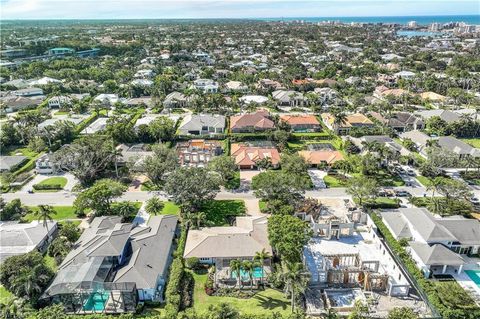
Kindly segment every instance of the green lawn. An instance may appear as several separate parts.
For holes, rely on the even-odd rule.
[[[212,200],[203,206],[201,210],[207,215],[207,219],[209,226],[216,226],[229,225],[229,221],[231,217],[245,215],[245,204],[243,200]]]
[[[44,259],[45,263],[52,271],[56,273],[58,269],[57,263],[56,262],[54,258],[54,257],[49,256],[48,254],[49,253],[45,254]]]
[[[40,182],[38,185],[59,185],[63,188],[66,184],[67,183],[67,179],[64,177],[51,177]]]
[[[164,207],[161,213],[163,215],[169,214],[174,215],[178,215],[180,211],[180,207],[175,204],[172,202],[164,202]]]
[[[399,206],[400,199],[395,198],[383,197],[377,197],[374,201],[370,200],[364,202],[365,206],[373,209],[378,208],[390,209],[394,208],[398,208],[400,205]],[[358,204],[358,200],[354,199],[354,202]]]
[[[0,303],[6,303],[9,299],[13,297],[13,294],[4,287],[1,284],[0,286]]]
[[[472,146],[472,147],[479,148],[480,148],[480,138],[474,138],[470,139],[460,139],[464,142]]]
[[[332,175],[327,175],[324,177],[324,181],[327,187],[331,188],[340,187],[344,187],[346,186],[346,182],[343,180]]]
[[[57,220],[70,219],[74,219],[78,218],[76,214],[75,213],[75,208],[72,206],[53,206],[53,210],[57,213],[52,216],[52,219]],[[38,207],[34,206],[30,206],[29,208],[32,212],[28,214],[24,217],[22,219],[28,222],[33,221],[38,219],[32,213],[38,210]]]
[[[260,200],[259,203],[259,208],[261,212],[264,212],[265,211],[267,207],[267,203],[264,201]]]
[[[61,185],[59,186],[63,189],[67,183],[67,179],[63,177],[53,177],[46,179],[35,185]],[[58,189],[54,189],[36,190],[34,188],[34,192],[57,192],[59,191]]]
[[[428,187],[432,184],[431,183],[430,179],[424,176],[418,175],[420,176],[416,176],[416,178],[424,187]]]
[[[194,273],[193,276],[195,282],[193,300],[193,307],[198,314],[204,314],[210,305],[217,305],[220,303],[227,303],[237,309],[241,314],[250,315],[265,315],[277,312],[283,315],[286,315],[291,313],[289,300],[285,298],[283,292],[271,289],[267,289],[258,293],[253,298],[243,299],[232,297],[208,296],[204,290],[204,285],[207,279],[207,274],[200,274]]]

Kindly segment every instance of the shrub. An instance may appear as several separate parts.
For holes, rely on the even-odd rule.
[[[38,190],[61,190],[64,188],[59,184],[35,184],[34,186],[33,184],[33,189]]]
[[[185,263],[187,268],[194,269],[196,269],[199,265],[199,259],[195,257],[191,257],[191,258],[186,259]]]

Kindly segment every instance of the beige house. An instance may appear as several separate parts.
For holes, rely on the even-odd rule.
[[[230,269],[230,261],[235,259],[240,260],[253,260],[256,253],[264,250],[272,256],[272,249],[268,241],[267,226],[267,218],[264,216],[245,216],[236,218],[235,226],[221,227],[208,227],[197,230],[189,230],[183,258],[190,258],[194,257],[199,259],[200,263],[214,265],[216,270],[215,275],[215,284],[225,286],[233,286],[237,284],[236,273]],[[259,267],[255,267],[253,276],[255,281],[261,280],[266,274],[270,272],[270,260],[265,260],[263,270]],[[241,277],[242,281],[248,282],[247,275],[242,272]]]

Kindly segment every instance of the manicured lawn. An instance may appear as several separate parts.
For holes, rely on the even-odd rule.
[[[60,185],[61,189],[63,189],[67,183],[67,179],[63,177],[53,177],[46,179],[37,184],[38,185]],[[34,192],[57,192],[59,191],[58,189],[54,189],[36,190],[34,188]]]
[[[207,274],[200,274],[194,273],[193,275],[195,282],[193,300],[193,307],[198,314],[202,314],[205,313],[210,305],[217,305],[220,303],[227,303],[237,309],[241,314],[254,315],[270,314],[274,312],[277,312],[283,315],[286,315],[291,313],[289,300],[285,298],[283,292],[271,289],[268,289],[261,291],[251,298],[245,299],[230,297],[208,296],[204,290],[204,285],[207,279]]]
[[[0,286],[0,303],[6,303],[9,299],[13,297],[13,294],[6,289],[6,288],[1,285]]]
[[[206,213],[207,219],[207,223],[211,226],[216,226],[229,225],[229,220],[235,216],[239,216],[244,215],[246,210],[244,201],[240,200],[212,200],[203,206],[201,210]]]
[[[57,213],[52,216],[52,219],[57,220],[70,219],[74,219],[78,218],[76,214],[75,213],[75,208],[72,206],[53,206],[53,210]],[[38,211],[38,207],[34,206],[30,206],[29,208],[32,212],[28,214],[22,219],[28,222],[33,221],[38,219],[33,215],[33,212]]]
[[[464,142],[472,146],[472,147],[479,148],[480,148],[480,138],[474,138],[470,139],[460,139]]]
[[[161,213],[161,214],[165,215],[167,214],[178,215],[180,211],[180,207],[175,204],[172,202],[164,202],[164,207]]]
[[[419,175],[415,178],[425,187],[429,187],[431,185],[431,181],[427,177]]]
[[[324,181],[327,187],[331,188],[340,187],[344,187],[346,186],[346,182],[343,180],[332,175],[327,175],[324,177]]]
[[[59,185],[63,188],[66,184],[67,183],[67,179],[64,177],[51,177],[40,182],[39,185]]]
[[[394,208],[398,208],[399,206],[400,199],[385,197],[378,197],[373,201],[367,201],[365,202],[365,206],[372,208],[382,208],[387,209]],[[358,204],[358,200],[354,199],[354,202]]]

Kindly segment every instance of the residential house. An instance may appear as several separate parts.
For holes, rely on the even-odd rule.
[[[325,107],[332,103],[336,100],[338,96],[338,92],[335,90],[331,88],[327,87],[323,87],[321,88],[316,88],[315,87],[314,92],[318,97],[320,104],[321,105]]]
[[[207,164],[213,157],[221,155],[223,151],[222,149],[221,142],[214,140],[194,139],[185,142],[181,142],[177,143],[176,148],[179,160],[181,166],[200,167],[205,167]]]
[[[43,90],[40,88],[30,87],[32,88],[27,88],[16,90],[11,93],[17,96],[26,97],[43,96]]]
[[[106,106],[111,106],[118,102],[121,102],[121,100],[117,94],[107,94],[103,93],[98,95],[94,98],[94,102],[96,101]]]
[[[480,247],[480,221],[473,219],[467,219],[461,216],[453,216],[446,218],[435,218],[426,208],[402,208],[395,210],[382,212],[381,215],[383,222],[390,231],[396,240],[405,239],[409,240],[410,252],[417,265],[422,271],[427,278],[432,274],[445,274],[449,268],[457,273],[461,273],[466,261],[462,255],[469,254],[478,254]]]
[[[39,105],[43,100],[34,99],[26,97],[13,95],[8,95],[0,98],[0,104],[2,107],[2,112],[8,113],[20,111],[26,109],[35,107]]]
[[[28,158],[24,156],[19,155],[7,156],[2,156],[4,155],[0,156],[0,172],[10,172],[15,170],[28,160]]]
[[[217,93],[218,91],[218,83],[210,79],[198,79],[193,81],[193,87],[198,90],[202,91],[204,93]]]
[[[267,145],[263,146],[255,146],[254,144],[238,143],[232,143],[231,146],[231,155],[234,157],[236,165],[238,165],[240,169],[255,169],[257,166],[257,162],[266,159],[270,160],[273,167],[278,167],[280,162],[280,155],[276,147]]]
[[[257,252],[264,251],[272,255],[272,249],[268,241],[267,226],[267,218],[264,216],[246,216],[244,217],[236,217],[235,226],[221,227],[208,227],[197,230],[190,230],[188,233],[183,257],[187,259],[194,257],[199,259],[200,263],[207,264],[215,266],[214,281],[216,286],[235,286],[238,282],[236,273],[230,267],[231,260],[253,260]],[[256,282],[264,277],[271,272],[269,259],[266,259],[262,268],[264,271],[258,268],[254,269],[254,281]],[[246,286],[249,280],[248,275],[241,272],[241,280]]]
[[[302,93],[296,91],[286,90],[277,90],[273,92],[272,93],[272,98],[276,101],[278,106],[281,107],[300,107],[304,106],[305,102],[305,99]]]
[[[175,108],[180,108],[187,107],[188,103],[188,99],[183,93],[177,92],[172,92],[166,96],[164,102],[163,101],[163,106],[168,109]]]
[[[57,231],[57,221],[47,221],[46,225],[43,222],[35,221],[28,223],[20,223],[16,221],[12,222],[4,222],[0,223],[0,264],[7,258],[12,256],[21,255],[36,250],[43,253],[47,249],[48,245],[53,239]]]
[[[288,124],[293,132],[317,132],[321,131],[321,125],[316,116],[304,114],[305,115],[281,115],[280,118],[282,122]]]
[[[409,139],[410,140],[414,143],[418,151],[425,157],[426,157],[426,148],[428,143],[431,138],[429,136],[422,132],[418,130],[411,130],[413,131],[408,131],[401,134],[400,133],[400,138],[403,140]]]
[[[239,81],[230,81],[224,84],[225,88],[224,91],[227,92],[237,92],[244,93],[248,92],[248,86]]]
[[[377,143],[389,149],[394,153],[398,155],[408,156],[411,153],[401,145],[396,142],[388,136],[378,135],[374,135],[370,136],[365,136],[358,138],[353,137],[349,139],[361,150],[365,150],[367,144]]]
[[[35,162],[35,172],[38,174],[43,174],[47,175],[57,173],[61,170],[60,169],[56,164],[55,162],[51,160],[51,155],[49,154],[42,154]]]
[[[252,103],[255,103],[260,105],[265,103],[268,102],[269,99],[267,97],[260,95],[247,95],[240,97],[239,100],[242,103],[246,105],[248,105]]]
[[[358,113],[347,115],[345,121],[339,124],[335,123],[335,118],[332,114],[328,113],[322,113],[321,116],[323,122],[328,128],[334,132],[339,135],[347,135],[350,131],[351,128],[357,127],[361,128],[362,127],[373,127],[374,123],[369,119],[365,115]]]
[[[231,116],[230,121],[230,132],[234,133],[260,132],[273,129],[275,126],[274,122],[270,118],[270,114],[265,110],[261,110],[254,113],[247,113],[235,116]]]
[[[171,215],[151,216],[145,224],[139,225],[128,223],[121,223],[121,217],[115,216],[96,217],[84,231],[70,253],[66,257],[59,267],[56,277],[41,298],[54,303],[61,303],[67,313],[85,314],[92,313],[120,313],[136,311],[137,301],[162,301],[169,266],[172,260],[173,240],[176,236],[178,217]]]
[[[452,111],[440,109],[435,109],[437,110],[427,110],[423,111],[415,112],[416,115],[421,117],[426,121],[433,117],[438,117],[448,123],[456,122],[460,120],[461,116],[457,113]]]
[[[276,90],[280,90],[285,89],[283,85],[280,82],[268,79],[263,79],[259,81],[258,82],[256,87],[265,92],[268,92]]]
[[[125,101],[125,105],[129,107],[145,107],[150,108],[154,106],[154,102],[151,96],[143,96],[143,97],[133,98],[131,98]]]
[[[428,101],[434,103],[442,103],[446,101],[447,99],[448,98],[440,94],[435,93],[435,92],[428,91],[420,94],[421,99],[425,101]]]
[[[369,112],[368,114],[377,120],[384,125],[393,129],[397,132],[402,133],[407,131],[416,130],[421,130],[425,128],[425,124],[423,120],[419,117],[411,113],[407,112],[398,112],[393,114],[388,119],[379,113],[375,112]]]
[[[464,142],[452,136],[442,136],[435,139],[438,146],[447,151],[456,154],[461,159],[469,157],[480,157],[480,149],[475,148]]]
[[[323,149],[321,150],[303,150],[298,152],[300,156],[304,158],[308,164],[314,167],[321,167],[325,165],[332,166],[335,162],[340,161],[345,159],[341,152],[334,150]]]
[[[224,133],[225,129],[225,116],[214,114],[216,115],[208,114],[188,114],[182,121],[178,129],[180,135],[191,135],[220,134]]]
[[[70,106],[72,102],[71,98],[68,96],[54,96],[48,99],[48,106],[51,108],[62,108]]]
[[[409,71],[401,71],[394,74],[394,77],[398,79],[404,79],[408,80],[412,79],[417,75],[413,72]]]
[[[121,144],[116,147],[116,149],[120,154],[120,156],[117,156],[117,165],[123,166],[131,162],[133,170],[137,170],[141,168],[141,165],[146,157],[153,155],[153,153],[147,145],[140,143],[131,145]]]

